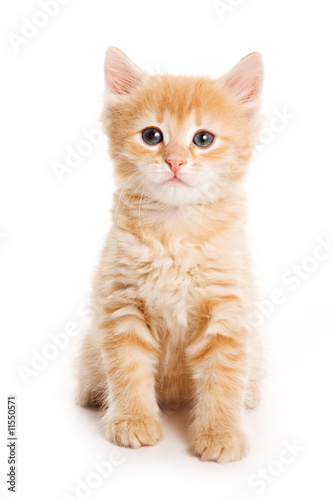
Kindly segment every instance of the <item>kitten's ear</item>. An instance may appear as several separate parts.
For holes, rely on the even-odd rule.
[[[109,47],[106,52],[104,69],[105,73],[105,87],[106,93],[115,97],[123,94],[130,93],[132,89],[142,81],[147,74],[137,66],[121,51],[115,47]]]
[[[254,106],[259,103],[263,82],[263,63],[261,55],[257,52],[253,52],[245,57],[226,74],[222,76],[219,80],[225,88],[233,94],[240,103],[248,104]]]

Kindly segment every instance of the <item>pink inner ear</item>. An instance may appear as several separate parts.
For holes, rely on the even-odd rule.
[[[111,93],[120,95],[121,94],[129,92],[129,91],[133,85],[133,82],[128,75],[124,74],[117,74],[113,71],[114,72],[108,72],[105,76],[106,84],[107,88]]]
[[[243,102],[251,100],[257,96],[260,92],[261,86],[256,78],[250,78],[245,76],[243,77],[237,77],[230,81],[229,86],[234,89],[235,94],[239,96]]]
[[[144,72],[138,68],[123,52],[111,46],[106,52],[105,61],[105,84],[106,88],[110,93],[118,95],[130,92],[132,88],[140,82],[144,76]]]
[[[263,78],[263,65],[261,56],[257,53],[252,53],[243,59],[230,71],[224,76],[223,81],[225,86],[242,102],[254,101],[260,94],[262,88]]]

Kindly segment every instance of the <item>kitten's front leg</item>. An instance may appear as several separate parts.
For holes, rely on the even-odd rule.
[[[243,408],[247,381],[247,363],[246,340],[240,324],[238,329],[234,317],[230,322],[225,310],[226,302],[222,308],[214,306],[207,315],[207,307],[206,312],[201,322],[202,327],[188,349],[188,360],[193,379],[195,392],[193,432],[194,436],[193,450],[204,461],[215,461],[222,463],[239,460],[245,456],[248,451],[248,439],[242,429]],[[234,316],[238,307],[232,307],[231,311]],[[234,300],[229,297],[227,301]]]
[[[134,304],[127,304],[116,310],[108,311],[100,325],[104,331],[103,354],[108,390],[109,405],[104,418],[107,436],[109,440],[120,446],[139,448],[140,446],[155,445],[162,436],[158,407],[155,395],[155,380],[156,366],[159,353],[158,346],[147,326],[139,309]]]

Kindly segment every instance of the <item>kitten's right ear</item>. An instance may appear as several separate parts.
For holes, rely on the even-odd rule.
[[[147,74],[137,66],[121,51],[115,47],[109,47],[106,52],[104,69],[105,73],[105,92],[110,96],[119,96],[130,93],[133,88],[139,84]]]

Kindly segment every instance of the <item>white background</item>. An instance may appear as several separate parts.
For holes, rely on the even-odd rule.
[[[110,454],[119,451],[123,462],[86,497],[94,499],[180,499],[184,498],[222,500],[325,498],[331,496],[332,436],[332,341],[333,255],[320,251],[327,259],[318,262],[312,258],[319,239],[333,238],[332,166],[332,15],[330,1],[286,0],[225,0],[226,13],[214,6],[213,1],[185,0],[154,1],[72,0],[61,6],[53,18],[37,17],[42,8],[36,0],[15,1],[1,4],[1,179],[0,190],[1,348],[0,450],[1,498],[47,500],[84,497],[75,495],[78,480],[91,481],[94,464],[106,460]],[[72,362],[80,336],[71,339],[65,332],[68,344],[24,381],[19,372],[23,365],[31,368],[36,351],[41,354],[51,342],[49,335],[65,331],[73,322],[84,331],[90,282],[108,226],[113,186],[105,140],[92,148],[91,152],[60,181],[54,172],[54,162],[64,163],[68,146],[76,148],[86,132],[98,128],[103,86],[103,59],[107,45],[117,45],[145,70],[219,76],[248,53],[258,49],[263,55],[266,72],[263,103],[266,133],[249,170],[248,183],[251,241],[264,307],[262,326],[267,352],[268,375],[262,405],[246,417],[252,447],[249,456],[241,462],[225,466],[201,462],[192,456],[185,427],[186,415],[177,413],[164,419],[164,439],[157,447],[134,450],[120,449],[106,441],[100,431],[98,413],[74,406]],[[8,394],[16,394],[18,407],[18,493],[7,492],[6,407]],[[13,34],[21,36],[25,18],[46,24],[14,49]],[[302,448],[288,464],[282,464],[279,457],[288,442]],[[291,276],[293,265],[299,265],[303,274],[297,288],[282,277]],[[281,290],[283,305],[264,302],[275,288]],[[264,472],[268,471],[261,487],[249,484]],[[288,113],[285,123],[274,120],[276,113]]]

